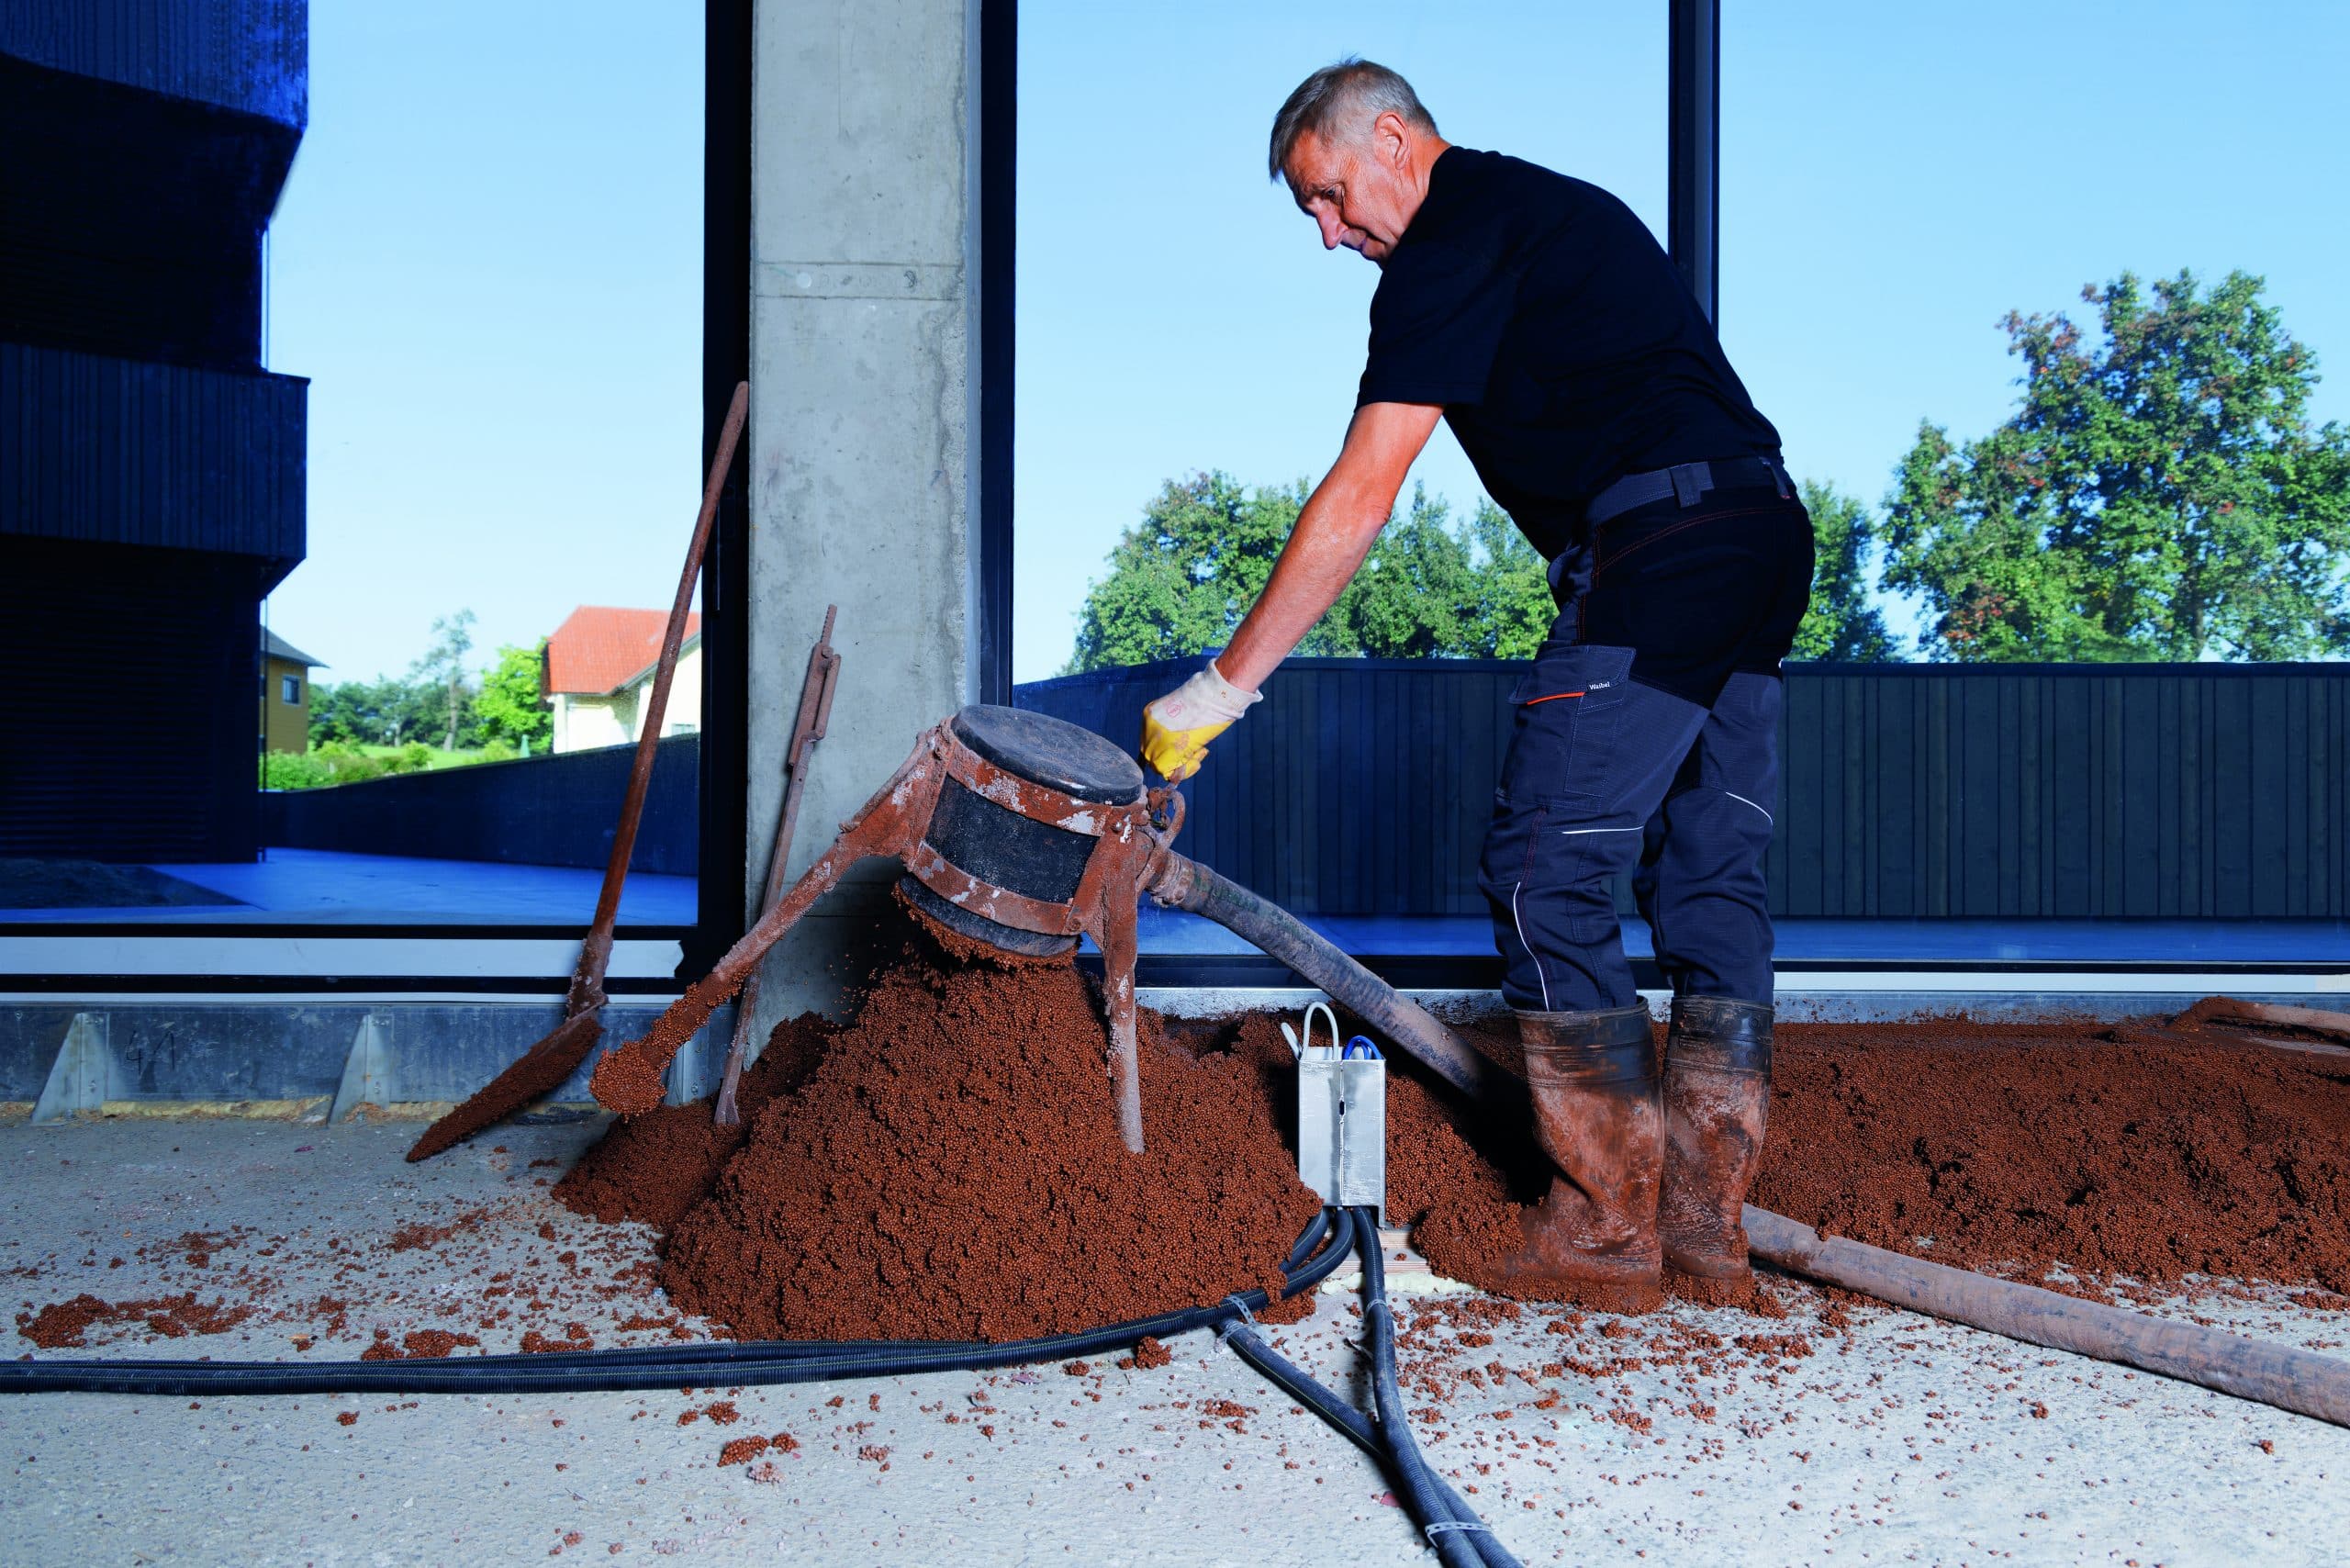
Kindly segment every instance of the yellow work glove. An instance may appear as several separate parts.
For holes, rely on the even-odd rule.
[[[1261,698],[1261,693],[1244,691],[1224,679],[1212,662],[1175,690],[1145,707],[1141,749],[1143,759],[1169,783],[1180,782],[1195,773],[1206,756],[1206,745]]]

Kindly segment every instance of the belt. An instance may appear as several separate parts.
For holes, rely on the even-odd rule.
[[[1758,455],[1684,464],[1623,476],[1597,493],[1588,507],[1586,520],[1595,526],[1638,507],[1673,497],[1683,508],[1692,507],[1709,490],[1749,485],[1773,485],[1781,499],[1789,498],[1793,492],[1785,466],[1776,457]]]

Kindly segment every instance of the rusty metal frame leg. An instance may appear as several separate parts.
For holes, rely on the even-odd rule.
[[[804,792],[811,749],[826,734],[842,658],[831,646],[837,606],[828,606],[822,633],[810,654],[800,704],[787,756],[788,782],[765,881],[761,907],[762,916],[781,899],[800,800]],[[738,1126],[737,1092],[757,1007],[760,971],[755,969],[744,981],[713,1115],[717,1126]]]
[[[943,780],[935,734],[930,734],[905,765],[845,824],[838,839],[723,957],[710,973],[660,1015],[647,1034],[627,1042],[598,1062],[589,1083],[598,1101],[624,1114],[643,1114],[659,1103],[662,1078],[670,1058],[717,1007],[734,994],[762,958],[819,898],[833,889],[849,867],[868,857],[904,859],[928,822]]]
[[[1108,1017],[1108,1071],[1122,1139],[1131,1153],[1141,1154],[1145,1148],[1137,1055],[1135,980],[1137,943],[1137,887],[1124,879],[1103,888],[1091,933],[1104,958],[1104,1003]]]

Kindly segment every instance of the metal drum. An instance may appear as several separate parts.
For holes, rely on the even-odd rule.
[[[922,839],[945,859],[977,880],[1045,902],[1066,904],[1073,898],[1099,839],[1024,816],[947,778]],[[949,722],[955,739],[994,767],[1081,801],[1127,808],[1145,800],[1145,779],[1138,763],[1108,740],[1077,725],[1033,712],[992,704],[964,707]],[[1032,956],[1057,956],[1075,947],[1077,937],[1020,930],[953,904],[908,873],[899,886],[912,906],[947,928],[1009,952]]]

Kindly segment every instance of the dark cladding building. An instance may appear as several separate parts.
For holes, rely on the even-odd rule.
[[[0,6],[0,854],[123,861],[252,859],[259,846],[255,712],[260,670],[259,600],[304,556],[306,381],[262,369],[263,237],[307,122],[307,0],[8,0]]]

